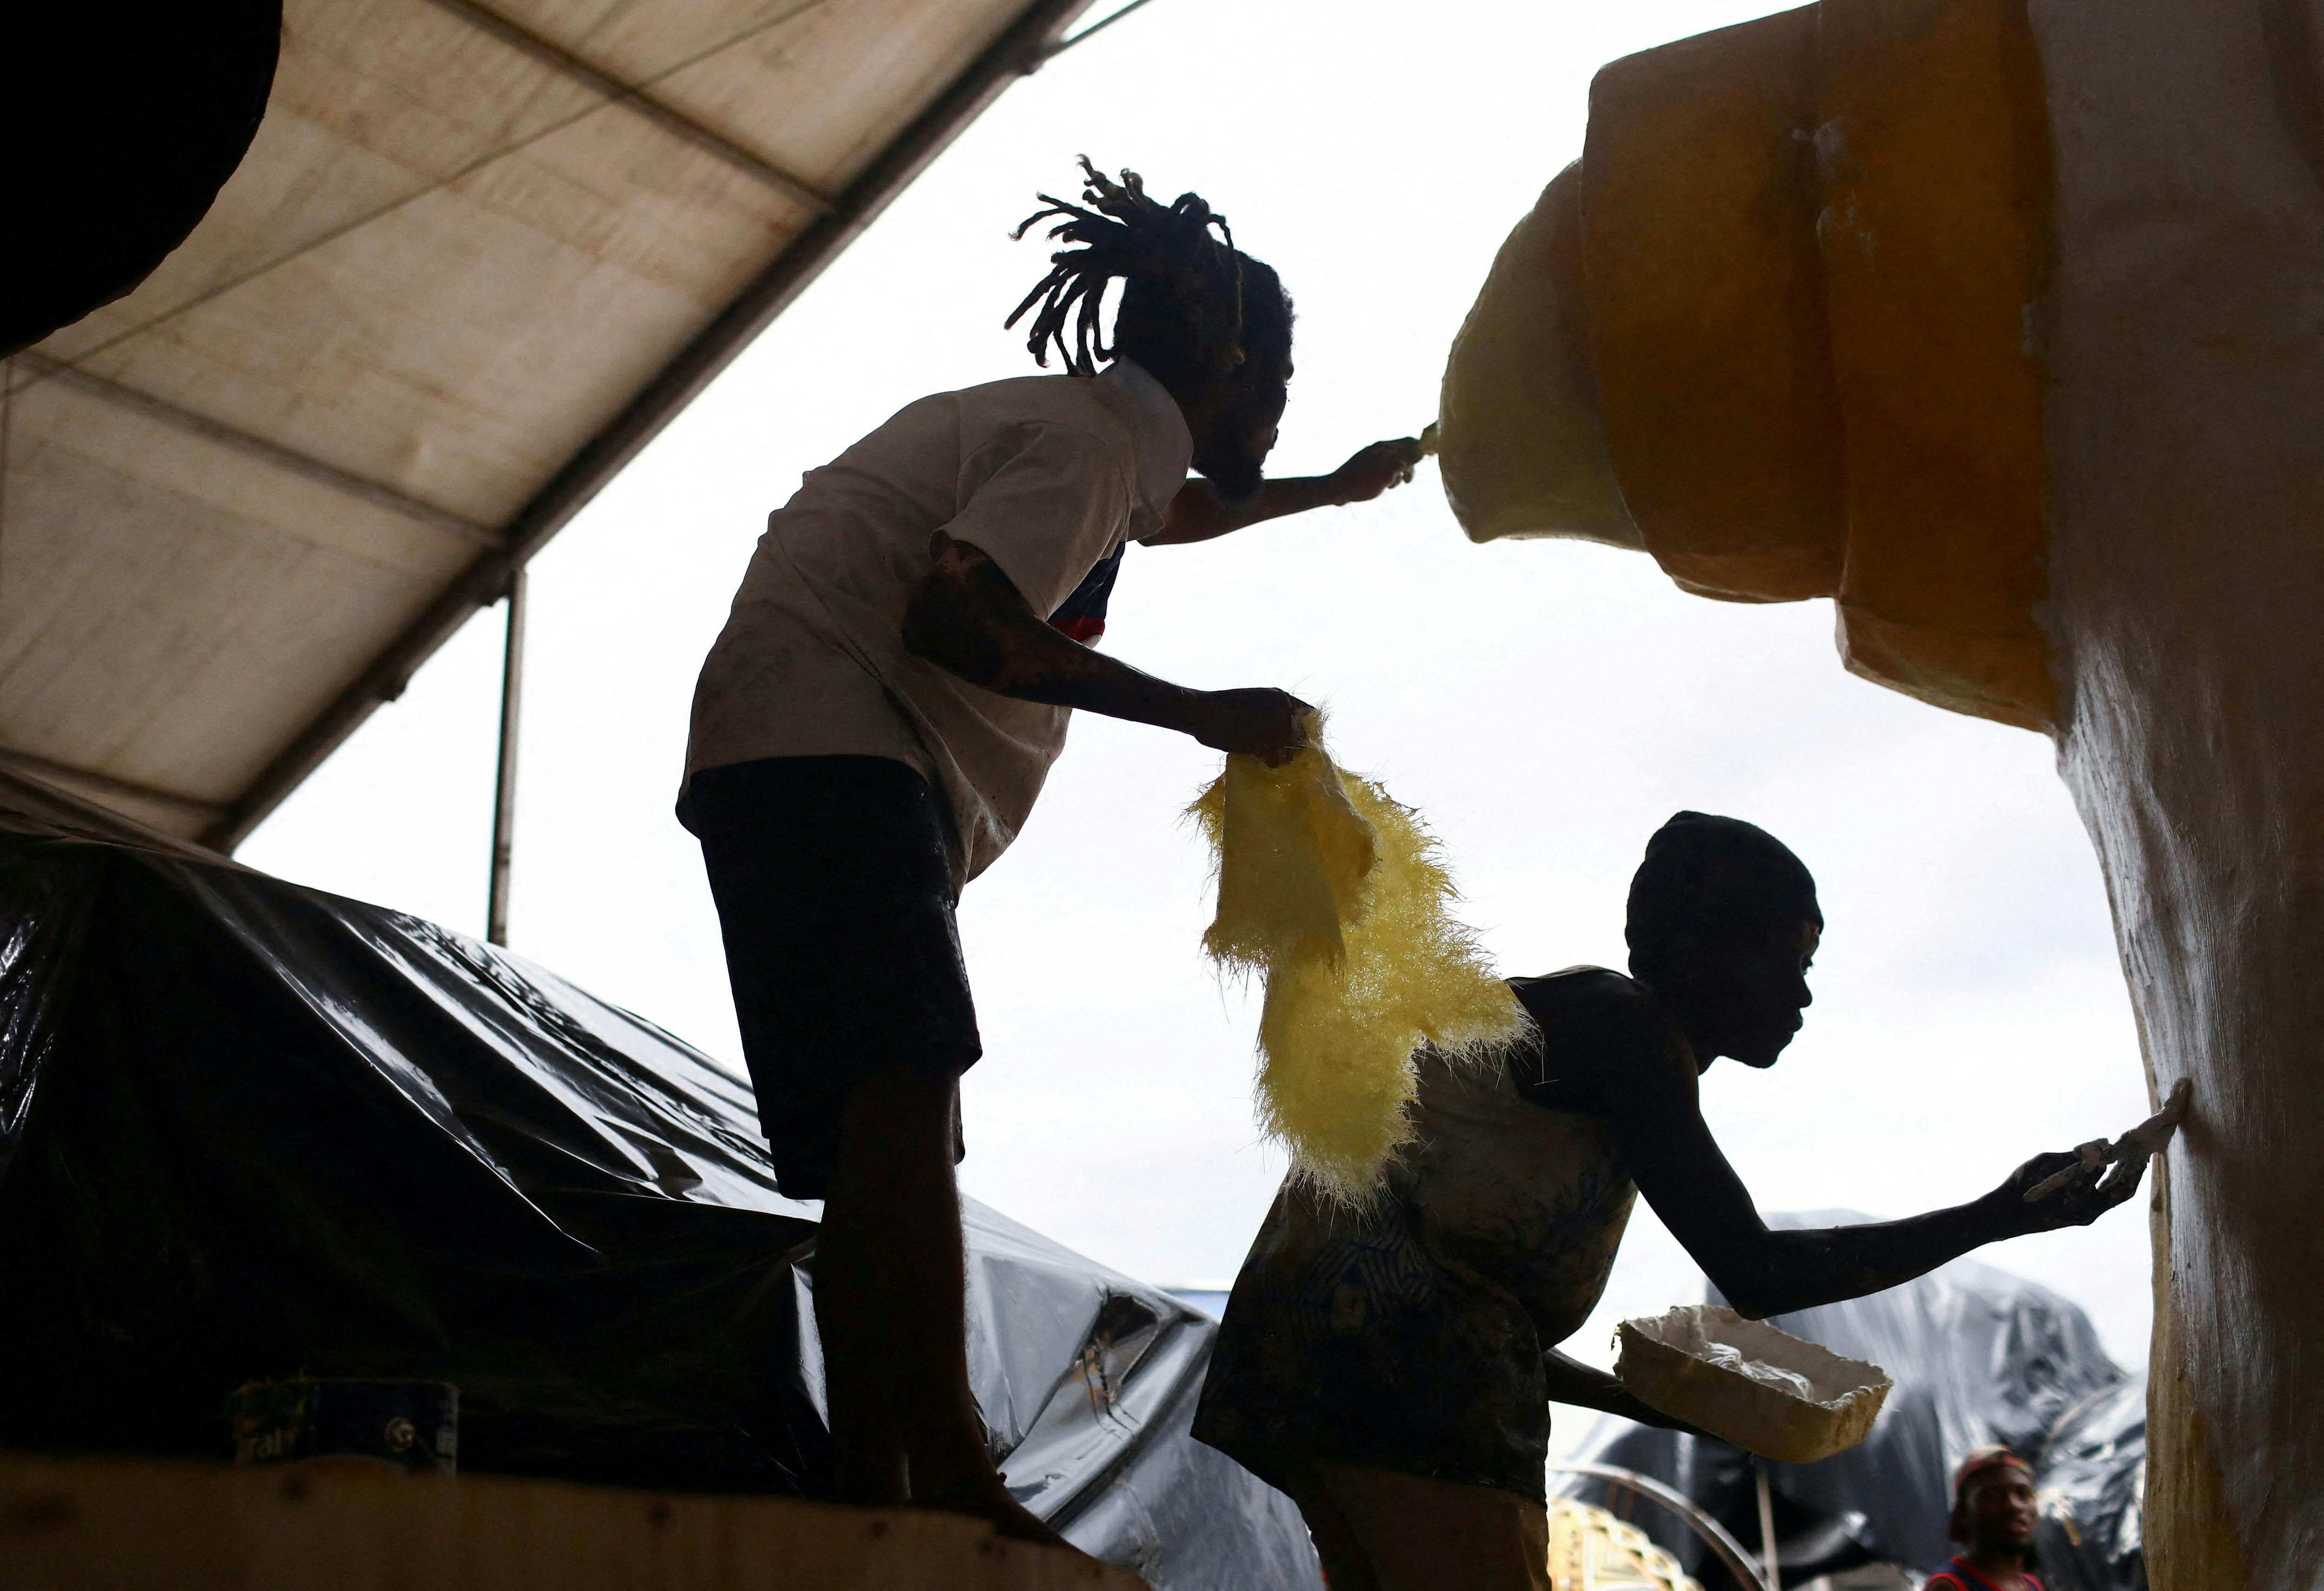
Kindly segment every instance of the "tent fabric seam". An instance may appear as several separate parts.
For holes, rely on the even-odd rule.
[[[791,239],[744,289],[554,474],[503,530],[500,548],[482,554],[323,710],[295,733],[232,806],[232,812],[201,835],[201,844],[228,855],[379,706],[396,698],[410,677],[475,611],[496,600],[510,571],[528,561],[827,266],[1013,79],[1038,69],[1048,46],[1092,0],[1030,0],[960,74],[870,162],[828,211]]]
[[[501,536],[492,528],[392,487],[273,441],[250,434],[206,415],[37,352],[27,351],[17,355],[42,378],[53,378],[61,384],[194,434],[480,548],[497,548]]]
[[[701,149],[817,215],[834,208],[835,199],[808,182],[608,72],[474,0],[429,0],[429,4],[603,96],[605,103],[625,108]],[[825,2],[809,0],[766,26],[777,26]],[[657,74],[650,82],[662,79],[706,55]],[[721,45],[715,54],[735,47],[734,40]]]

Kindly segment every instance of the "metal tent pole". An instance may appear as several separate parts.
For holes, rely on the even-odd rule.
[[[507,946],[507,925],[516,795],[525,613],[526,573],[521,566],[511,571],[505,590],[507,613],[498,759],[485,937],[493,946]]]
[[[1769,1586],[1780,1591],[1782,1582],[1773,1509],[1771,1482],[1766,1462],[1762,1460],[1754,1463],[1758,1518],[1762,1541],[1762,1576]]]

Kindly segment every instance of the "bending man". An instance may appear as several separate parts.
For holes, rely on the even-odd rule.
[[[1057,1539],[1011,1498],[989,1457],[965,1367],[963,1235],[953,1169],[962,1151],[956,1081],[982,1050],[954,918],[959,888],[998,858],[1025,822],[1076,708],[1185,733],[1210,746],[1279,762],[1296,749],[1306,705],[1279,689],[1196,690],[1159,680],[1088,648],[1123,543],[1198,540],[1298,508],[1370,497],[1411,473],[1416,442],[1375,444],[1333,477],[1264,482],[1290,373],[1291,307],[1271,269],[1233,249],[1222,223],[1195,195],[1159,207],[1132,175],[1110,184],[1087,165],[1086,208],[1049,200],[1069,249],[1009,323],[1038,302],[1030,345],[1040,363],[1054,342],[1071,374],[1004,381],[917,401],[820,470],[771,518],[696,688],[680,819],[702,842],[762,1124],[784,1194],[825,1200],[815,1273],[838,1497],[852,1503],[924,1505],[977,1514],[1027,1540]],[[1098,308],[1111,280],[1125,283],[1111,350],[1102,345]]]
[[[1683,811],[1652,838],[1628,898],[1629,976],[1591,967],[1511,981],[1539,1031],[1491,1070],[1459,1072],[1425,1057],[1413,1142],[1400,1154],[1377,1205],[1360,1214],[1327,1209],[1292,1185],[1279,1194],[1235,1283],[1194,1431],[1289,1494],[1305,1514],[1333,1591],[1547,1591],[1545,1463],[1552,1400],[1671,1426],[1603,1373],[1555,1351],[1596,1307],[1639,1191],[1736,1310],[1758,1318],[1892,1288],[1987,1242],[2089,1221],[2133,1194],[2137,1175],[2073,1184],[2034,1205],[2024,1193],[2077,1158],[2041,1154],[1976,1202],[1895,1222],[1817,1230],[1768,1230],[1700,1115],[1698,1076],[1720,1055],[1769,1068],[1801,1027],[1810,966],[1823,927],[1812,877],[1793,853],[1760,828],[1734,819]]]

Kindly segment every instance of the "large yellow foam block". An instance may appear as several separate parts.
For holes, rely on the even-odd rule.
[[[1811,121],[1815,12],[1812,7],[1734,27],[1613,63],[1594,82],[1581,185],[1584,323],[1617,477],[1650,552],[1679,583],[1709,596],[1784,601],[1834,590],[1842,560],[1842,427],[1831,375],[1816,237],[1812,147],[1798,134]]]
[[[2043,373],[2032,347],[2050,259],[2050,153],[2042,74],[2021,4],[1945,2],[1831,9],[1824,21],[1827,210],[1821,227],[1848,444],[1851,540],[1840,595],[1842,643],[1852,667],[1929,700],[2031,727],[2046,727],[2055,715],[2046,642],[2034,610],[2046,596],[2046,461],[2042,431]]]
[[[2049,261],[2050,157],[2043,86],[2022,0],[1826,0],[1613,62],[1595,81],[1585,153],[1514,234],[1452,354],[1442,414],[1447,491],[1472,537],[1553,532],[1572,521],[1570,482],[1609,477],[1639,542],[1687,589],[1737,601],[1839,598],[1841,653],[1855,671],[1939,705],[2033,728],[2052,723],[2055,698],[2037,606],[2045,596],[2046,485],[2036,316]],[[1534,240],[1572,237],[1570,256]]]
[[[1638,550],[1645,545],[1614,479],[1581,320],[1579,163],[1554,179],[1536,208],[1507,239],[1456,345],[1439,404],[1441,478],[1462,525],[1473,541],[1555,536],[1596,541]],[[1563,446],[1542,447],[1543,437],[1557,437]]]

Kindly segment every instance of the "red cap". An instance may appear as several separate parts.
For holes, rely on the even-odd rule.
[[[1989,1445],[1974,1449],[1959,1467],[1954,1477],[1953,1493],[1955,1506],[1959,1506],[1969,1481],[1978,1475],[1996,1467],[2014,1467],[2031,1475],[2031,1467],[2024,1459],[2004,1445]]]

